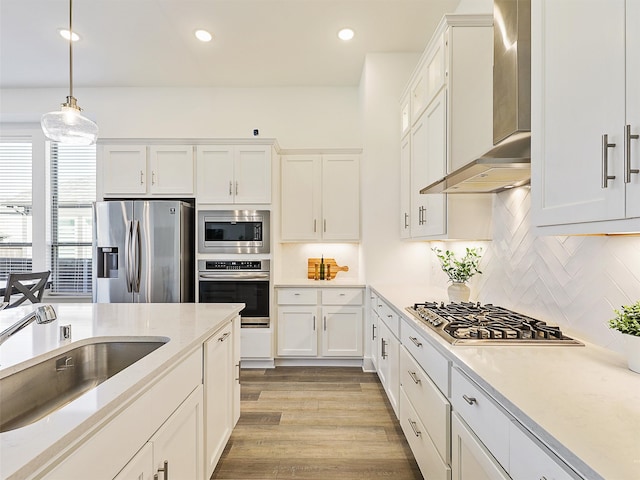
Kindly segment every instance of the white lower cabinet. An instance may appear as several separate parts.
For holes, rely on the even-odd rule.
[[[202,386],[199,386],[168,420],[163,425],[152,438],[129,462],[114,480],[144,480],[151,479],[154,475],[162,473],[164,479],[168,479],[170,470],[172,478],[203,478],[201,457],[203,438]]]
[[[399,375],[399,355],[400,343],[396,335],[390,329],[383,319],[378,324],[379,345],[378,356],[378,375],[396,416],[399,414],[399,392],[400,388]]]
[[[277,288],[277,352],[279,357],[308,357],[363,358],[363,298],[364,292],[362,288]]]
[[[207,479],[211,476],[220,457],[233,428],[233,407],[234,393],[232,385],[235,381],[233,357],[233,344],[232,323],[228,325],[204,343],[204,380],[207,387],[205,393],[205,433],[206,471]]]
[[[412,408],[425,428],[424,432],[429,438],[432,446],[440,456],[442,463],[448,465],[450,461],[450,418],[451,406],[449,402],[403,345],[400,349],[400,390],[410,402]],[[423,470],[423,475],[428,478],[431,472]],[[401,407],[401,418],[405,415]]]
[[[151,480],[154,474],[153,449],[153,445],[150,443],[146,443],[143,447],[129,462],[113,480]]]
[[[451,417],[452,442],[452,480],[511,480],[509,476],[488,451],[472,431],[465,423],[458,414],[454,412]]]
[[[451,469],[441,458],[419,416],[414,409],[406,394],[401,389],[400,396],[400,424],[418,465],[425,479],[434,480],[451,480]]]
[[[204,478],[202,457],[203,447],[203,407],[202,402],[203,388],[201,384],[163,425],[150,440],[153,447],[154,472],[163,473],[162,480],[177,479],[197,479]]]
[[[324,357],[362,357],[363,353],[363,317],[361,308],[347,308],[340,306],[322,306],[322,326],[321,355]]]
[[[513,478],[519,480],[573,480],[580,478],[576,473],[572,471],[545,446],[543,445],[529,433],[524,430],[517,422],[512,422],[510,426],[510,431],[509,435],[510,439],[510,473]]]
[[[469,379],[458,368],[452,368],[451,377],[451,402],[455,411],[460,415],[471,428],[475,434],[503,467],[507,471],[509,467],[509,431],[511,420],[491,398],[476,384]]]

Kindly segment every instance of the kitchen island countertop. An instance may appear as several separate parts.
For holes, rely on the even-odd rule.
[[[29,474],[35,472],[92,428],[117,411],[131,397],[159,378],[168,368],[199,347],[212,334],[235,317],[244,306],[243,304],[197,304],[193,303],[171,304],[62,304],[53,304],[58,318],[52,323],[39,325],[34,323],[9,338],[0,348],[0,379],[44,359],[53,357],[74,346],[88,343],[94,339],[123,340],[164,339],[167,343],[124,370],[55,412],[30,425],[0,434],[0,478],[27,478]],[[0,312],[0,330],[3,330],[35,308],[30,305]],[[71,325],[71,339],[59,341],[59,329],[60,325]]]
[[[427,289],[420,289],[420,297],[411,296],[416,292],[415,288],[404,289],[396,286],[380,286],[373,289],[394,306],[403,317],[421,330],[433,345],[498,401],[507,410],[565,461],[589,479],[624,480],[640,480],[640,375],[629,370],[622,355],[585,342],[585,346],[504,346],[450,345],[423,323],[413,318],[404,308],[430,297]]]

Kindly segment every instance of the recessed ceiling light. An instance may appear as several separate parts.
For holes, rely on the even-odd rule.
[[[208,42],[212,40],[212,35],[208,31],[201,29],[195,31],[195,35],[197,39],[203,42]]]
[[[70,40],[70,39],[75,42],[76,41],[80,40],[80,39],[79,35],[75,32],[71,34],[69,30],[67,29],[58,29],[59,34],[66,40]]]
[[[350,40],[354,37],[354,33],[353,29],[349,28],[343,28],[338,32],[338,36],[341,40],[346,41]]]

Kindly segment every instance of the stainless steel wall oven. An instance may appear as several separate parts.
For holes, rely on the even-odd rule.
[[[270,302],[269,298],[270,288],[270,260],[199,260],[198,264],[199,274],[199,303],[245,303],[246,307],[241,312],[241,328],[268,328],[270,323],[269,318]]]

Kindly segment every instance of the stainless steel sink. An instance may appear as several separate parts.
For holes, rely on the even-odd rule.
[[[165,344],[167,341],[103,341],[77,347],[51,358],[0,379],[0,432],[4,432],[28,425],[52,413],[85,393]]]

